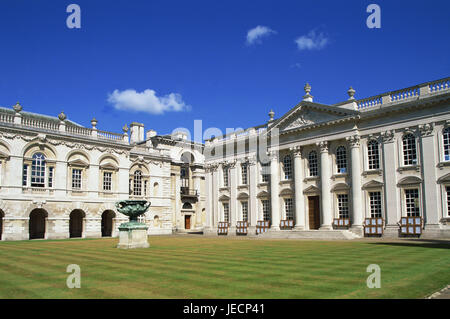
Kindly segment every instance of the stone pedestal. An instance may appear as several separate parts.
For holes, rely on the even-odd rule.
[[[144,224],[136,222],[128,222],[120,225],[119,228],[119,243],[117,248],[125,249],[142,248],[146,248],[150,247],[148,240],[147,231],[148,227]]]

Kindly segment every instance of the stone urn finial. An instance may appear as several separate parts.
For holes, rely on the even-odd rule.
[[[91,120],[92,127],[95,128],[96,128],[96,126],[98,122],[95,117]]]
[[[303,97],[303,101],[313,102],[311,101],[313,101],[313,97],[310,93],[311,91],[311,87],[309,83],[306,83],[304,87],[305,95]]]
[[[274,120],[274,116],[275,114],[272,108],[268,114],[270,119],[269,118],[269,122],[272,122]]]
[[[67,117],[64,112],[65,111],[61,111],[61,112],[58,116],[59,120],[61,121],[65,121]]]
[[[122,129],[124,133],[127,133],[129,129],[127,125],[128,124],[125,124]]]
[[[354,100],[355,90],[351,87],[350,87],[347,92],[349,96],[349,100]]]
[[[21,104],[20,104],[18,100],[17,102],[13,107],[14,111],[18,113],[21,112],[21,111],[23,108]]]

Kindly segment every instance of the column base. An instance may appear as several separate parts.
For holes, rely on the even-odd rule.
[[[333,229],[331,225],[321,225],[319,229],[320,230],[331,230]]]
[[[278,226],[272,226],[269,230],[275,231],[279,231],[280,229],[280,227]]]
[[[303,225],[296,225],[294,228],[294,230],[300,230],[301,231],[305,230],[305,226]]]

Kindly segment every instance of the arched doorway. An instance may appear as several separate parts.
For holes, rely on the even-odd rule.
[[[48,215],[46,211],[42,209],[35,209],[30,213],[29,220],[29,239],[41,239],[45,238],[46,226],[46,219]]]
[[[112,236],[113,224],[113,218],[115,218],[115,214],[113,211],[109,210],[103,212],[102,217],[101,225],[102,237],[110,237]]]
[[[4,213],[1,209],[0,212],[0,240],[2,240],[3,228],[3,223]]]
[[[69,234],[70,238],[78,238],[82,237],[83,227],[83,220],[85,216],[85,213],[81,210],[74,210],[70,213],[69,228]]]

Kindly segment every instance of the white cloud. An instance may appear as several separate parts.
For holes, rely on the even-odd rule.
[[[269,28],[270,27],[262,26],[259,25],[254,28],[249,30],[247,33],[247,44],[250,45],[254,44],[261,43],[261,39],[270,35],[271,34],[276,34],[277,32]]]
[[[319,50],[324,48],[329,42],[329,40],[323,32],[321,32],[317,33],[314,29],[306,35],[301,36],[296,39],[295,41],[299,50]]]
[[[136,90],[130,89],[120,91],[116,89],[113,93],[108,95],[108,102],[113,105],[116,110],[125,110],[141,112],[146,112],[152,114],[162,114],[165,112],[175,111],[175,112],[187,110],[191,108],[182,100],[182,96],[177,93],[173,93],[160,97],[157,96],[155,90],[147,89],[142,92],[136,92]]]

